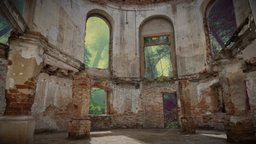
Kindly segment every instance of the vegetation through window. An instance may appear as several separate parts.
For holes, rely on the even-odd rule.
[[[173,69],[171,61],[171,53],[170,49],[169,36],[167,35],[162,35],[160,36],[144,37],[144,53],[145,65],[145,69],[144,74],[145,78],[151,79],[162,78],[168,78],[173,77]]]
[[[107,69],[109,66],[109,50],[110,34],[110,30],[109,26],[103,18],[97,17],[93,16],[95,17],[91,17],[87,20],[86,27],[85,45],[84,58],[84,62],[88,67],[92,68]]]
[[[106,91],[102,90],[104,89],[96,88],[92,88],[91,91],[90,98],[89,113],[92,114],[97,114],[95,115],[101,114],[105,114],[106,110],[106,103],[107,95]]]
[[[164,93],[163,96],[163,102],[164,114],[165,128],[179,128],[178,120],[177,103],[177,99],[176,94],[172,93]]]
[[[10,35],[10,33],[12,29],[10,25],[4,17],[0,15],[0,43],[7,45],[8,45],[8,39]]]
[[[212,46],[213,54],[215,55],[224,47],[226,42],[231,38],[236,29],[236,24],[234,10],[233,4],[233,0],[216,0],[211,8],[208,12],[208,16],[207,18],[208,24],[208,28],[211,46]]]

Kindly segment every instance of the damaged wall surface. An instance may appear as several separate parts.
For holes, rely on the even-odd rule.
[[[110,21],[112,38],[111,43],[112,49],[111,53],[113,77],[119,79],[140,79],[140,48],[139,33],[140,27],[145,20],[153,16],[161,16],[166,18],[173,22],[175,43],[177,59],[177,72],[179,76],[190,75],[205,71],[208,66],[206,63],[206,46],[204,34],[203,19],[203,15],[200,10],[201,0],[182,3],[174,2],[170,2],[170,4],[160,4],[144,6],[125,6],[120,9],[116,6],[111,4],[101,5],[87,1],[41,1],[37,0],[35,4],[35,12],[33,18],[33,25],[32,30],[37,31],[47,38],[49,42],[78,60],[83,61],[83,56],[85,23],[89,13],[99,14],[105,17]],[[148,90],[153,87],[144,83],[140,84],[140,88],[136,88],[132,85],[122,84],[116,86],[115,82],[111,84],[112,94],[112,125],[118,127],[122,126],[131,127],[141,126],[148,127],[163,127],[163,120],[162,93],[166,88],[166,92],[177,91],[176,86],[170,86],[163,83],[159,91],[152,93],[151,98],[147,96]],[[51,100],[50,94],[45,93],[57,93],[58,89],[51,90],[47,87],[42,85],[47,85],[39,80],[37,86],[37,96],[44,97],[44,108],[39,111],[42,104],[38,103],[33,106],[33,114],[41,121],[37,128],[46,128],[45,123],[52,122],[51,129],[61,129],[65,127],[57,119],[51,112],[56,114],[57,109],[60,111],[66,108],[55,104],[59,102],[67,99],[58,94],[55,99],[55,103],[47,102]],[[151,118],[148,112],[150,107],[155,108],[155,118]],[[57,84],[60,79],[51,79],[53,87],[62,87]],[[67,98],[70,94],[71,89],[66,91],[67,93],[62,92]],[[158,98],[158,102],[155,103],[149,102],[155,98]],[[98,75],[92,72],[91,76]],[[153,105],[146,106],[147,103]],[[146,120],[150,118],[152,122]],[[64,104],[68,105],[68,102]]]
[[[255,97],[255,62],[252,61],[248,68],[242,67],[245,63],[242,59],[239,64],[229,65],[221,61],[211,64],[212,59],[209,55],[209,46],[206,35],[205,18],[206,1],[202,0],[186,1],[172,1],[149,5],[125,5],[121,6],[111,3],[98,4],[88,0],[65,1],[61,0],[52,1],[48,0],[36,0],[34,4],[35,8],[32,20],[33,24],[30,29],[39,33],[44,39],[34,42],[25,35],[13,40],[10,46],[13,50],[9,58],[18,66],[10,66],[8,76],[7,85],[8,93],[7,98],[11,99],[18,93],[28,89],[29,103],[28,108],[33,102],[32,115],[36,118],[36,131],[53,130],[62,131],[68,129],[69,120],[79,119],[88,120],[89,98],[90,92],[93,87],[101,88],[107,92],[107,112],[102,115],[89,115],[92,123],[92,129],[123,128],[165,128],[165,119],[163,95],[167,93],[177,94],[177,113],[179,126],[184,126],[184,121],[190,119],[197,128],[217,129],[224,130],[224,123],[231,120],[225,119],[227,113],[231,114],[230,118],[241,111],[246,112],[249,106],[255,121],[256,114]],[[169,21],[167,30],[173,35],[174,40],[172,44],[175,57],[175,68],[178,74],[167,80],[160,79],[153,81],[141,77],[141,64],[145,61],[141,58],[142,40],[141,34],[158,34],[166,31],[165,27],[158,27],[157,22],[153,25],[157,27],[151,31],[143,29],[142,25],[152,18],[159,18]],[[99,15],[110,21],[110,68],[105,70],[87,68],[84,70],[78,66],[84,61],[84,45],[86,20],[94,14]],[[235,59],[241,59],[241,57],[246,61],[255,59],[255,41],[247,46],[238,57],[231,57]],[[244,16],[248,14],[245,4],[239,7],[238,1],[235,1],[237,23],[242,23]],[[247,90],[248,98],[248,104],[238,96],[246,97],[245,90]],[[2,78],[6,69],[1,69],[0,73]],[[0,98],[0,105],[4,104],[4,99]],[[0,114],[4,112],[4,107],[0,107]],[[13,107],[9,108],[9,114],[12,114]],[[237,72],[241,80],[236,80]],[[246,79],[246,88],[242,80]],[[24,69],[25,65],[31,66]],[[231,79],[231,84],[226,80]],[[4,85],[1,80],[0,86]],[[5,92],[1,88],[1,93]],[[227,90],[232,88],[232,92]],[[51,51],[55,54],[50,55]],[[243,90],[236,89],[241,87]]]
[[[40,131],[47,130],[66,130],[68,125],[67,125],[71,118],[73,114],[72,110],[72,80],[65,78],[61,78],[54,76],[50,76],[46,73],[42,73],[38,76],[36,92],[34,103],[32,107],[32,114],[35,118],[36,122],[36,130]]]
[[[186,77],[192,75],[209,71],[209,66],[207,57],[206,41],[203,21],[204,11],[201,10],[201,6],[206,4],[202,0],[182,2],[182,3],[173,1],[168,4],[159,4],[144,6],[140,6],[130,5],[119,8],[115,5],[109,4],[101,5],[87,1],[41,1],[37,0],[35,11],[33,22],[34,22],[33,30],[38,31],[48,39],[51,44],[55,45],[75,58],[83,62],[83,55],[85,24],[87,18],[91,13],[103,15],[110,23],[112,39],[110,44],[112,50],[110,56],[112,60],[112,69],[113,76],[109,75],[109,72],[103,72],[100,76],[104,75],[105,78],[113,77],[119,79],[140,79],[140,36],[139,34],[141,25],[149,18],[155,16],[159,16],[167,18],[172,22],[174,29],[175,48],[177,65],[177,70],[178,78]],[[112,95],[111,104],[112,104],[110,113],[113,127],[136,127],[140,126],[147,127],[163,127],[163,115],[162,92],[174,92],[178,91],[177,84],[173,84],[159,83],[160,87],[159,90],[151,91],[154,86],[159,87],[154,84],[147,84],[147,82],[140,83],[139,89],[130,84],[121,84],[117,85],[115,81],[109,83]],[[215,79],[206,81],[190,82],[189,87],[192,102],[192,115],[197,117],[197,126],[202,127],[218,127],[214,122],[214,117],[213,113],[222,118],[222,113],[218,114],[217,103],[215,99],[218,95],[212,86],[216,83]],[[54,104],[50,105],[48,97],[45,101],[46,107],[43,111],[49,106],[53,109],[66,109]],[[39,82],[38,86],[42,87],[36,92],[49,90]],[[56,101],[69,100],[61,96],[57,96]],[[88,71],[89,75],[93,77],[98,77],[97,73]],[[71,88],[67,87],[67,92],[66,96],[70,98],[70,94]],[[53,129],[61,129],[66,126],[57,127],[53,125]],[[41,97],[47,97],[48,94],[41,93]],[[52,118],[52,123],[58,123],[56,119]],[[222,120],[220,120],[219,128],[222,129]],[[61,87],[56,84],[58,80],[52,86]],[[32,112],[37,116],[39,111]],[[53,13],[54,10],[54,14],[47,17],[49,13]],[[33,109],[39,109],[35,104]],[[45,112],[45,116],[51,115]],[[154,114],[152,118],[152,110]]]
[[[45,1],[35,0],[35,8],[33,18],[33,26],[31,30],[39,32],[47,38],[50,43],[78,60],[83,61],[84,33],[85,21],[85,17],[82,6],[82,1],[68,1],[56,0],[58,1],[44,0]]]
[[[142,90],[141,95],[143,103],[143,116],[144,114],[143,121],[143,127],[148,128],[154,128],[156,127],[160,128],[164,128],[164,119],[163,100],[163,94],[166,93],[176,93],[177,89],[177,84],[173,83],[159,83],[155,82],[157,83],[146,83],[142,85]],[[178,107],[180,107],[179,104]]]
[[[6,58],[7,52],[7,46],[3,45],[0,45],[0,115],[4,115],[3,114],[5,110],[6,103],[5,99],[4,95],[5,97],[5,87],[6,81],[5,81],[7,70],[7,66],[8,62]]]
[[[41,32],[50,42],[79,60],[83,61],[84,34],[85,30],[85,22],[89,13],[99,14],[107,18],[110,22],[113,37],[111,42],[112,47],[113,77],[132,77],[139,78],[140,71],[139,58],[140,45],[139,30],[142,23],[147,19],[153,16],[163,16],[171,20],[174,28],[176,49],[178,74],[181,76],[194,74],[205,71],[208,66],[206,62],[206,44],[204,35],[203,18],[203,14],[200,10],[200,7],[203,2],[202,0],[194,1],[190,1],[183,3],[170,2],[170,4],[160,4],[144,6],[125,6],[120,9],[117,6],[109,4],[103,6],[89,1],[48,1],[50,0],[42,1],[37,0],[33,21],[34,23],[33,30]],[[129,64],[124,67],[123,63]]]
[[[249,100],[250,109],[252,113],[254,121],[254,128],[256,125],[256,104],[255,106],[256,102],[256,88],[255,90],[256,82],[256,72],[254,71],[255,72],[251,72],[246,75],[246,80],[247,92]]]

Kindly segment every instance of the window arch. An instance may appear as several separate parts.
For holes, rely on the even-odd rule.
[[[176,67],[174,41],[174,32],[172,23],[166,18],[161,16],[160,16],[155,17],[147,19],[144,23],[143,22],[140,28],[141,46],[141,77],[148,79],[160,79],[158,78],[168,79],[172,78],[176,76]]]
[[[221,49],[225,47],[226,42],[231,38],[237,27],[236,22],[234,9],[233,0],[212,0],[206,9],[206,21],[207,27],[208,37],[212,52],[213,56],[213,57],[218,54]]]
[[[111,37],[110,32],[110,25],[108,21],[103,16],[99,15],[90,15],[86,22],[85,45],[84,56],[84,62],[86,66],[90,68],[107,69],[110,67],[110,60],[109,56],[110,52],[110,41]]]

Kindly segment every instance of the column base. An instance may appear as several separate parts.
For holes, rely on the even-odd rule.
[[[86,119],[72,119],[69,123],[68,138],[73,139],[90,139],[90,132],[91,126],[91,122],[89,118],[84,118]]]
[[[256,143],[256,140],[255,133],[252,121],[253,120],[249,117],[251,116],[227,116],[225,119],[225,129],[227,137],[227,141],[229,142],[246,143],[252,143],[250,142]]]
[[[0,119],[0,143],[3,144],[32,144],[33,142],[33,138],[35,127],[35,121],[33,117],[31,116],[1,116]]]
[[[181,118],[182,128],[182,132],[188,134],[195,134],[196,133],[196,129],[195,124],[193,118],[194,117],[190,117],[186,116]]]

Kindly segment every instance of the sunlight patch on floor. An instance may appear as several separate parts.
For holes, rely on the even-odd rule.
[[[224,139],[228,139],[227,138],[226,134],[199,134],[201,135],[211,137]]]

